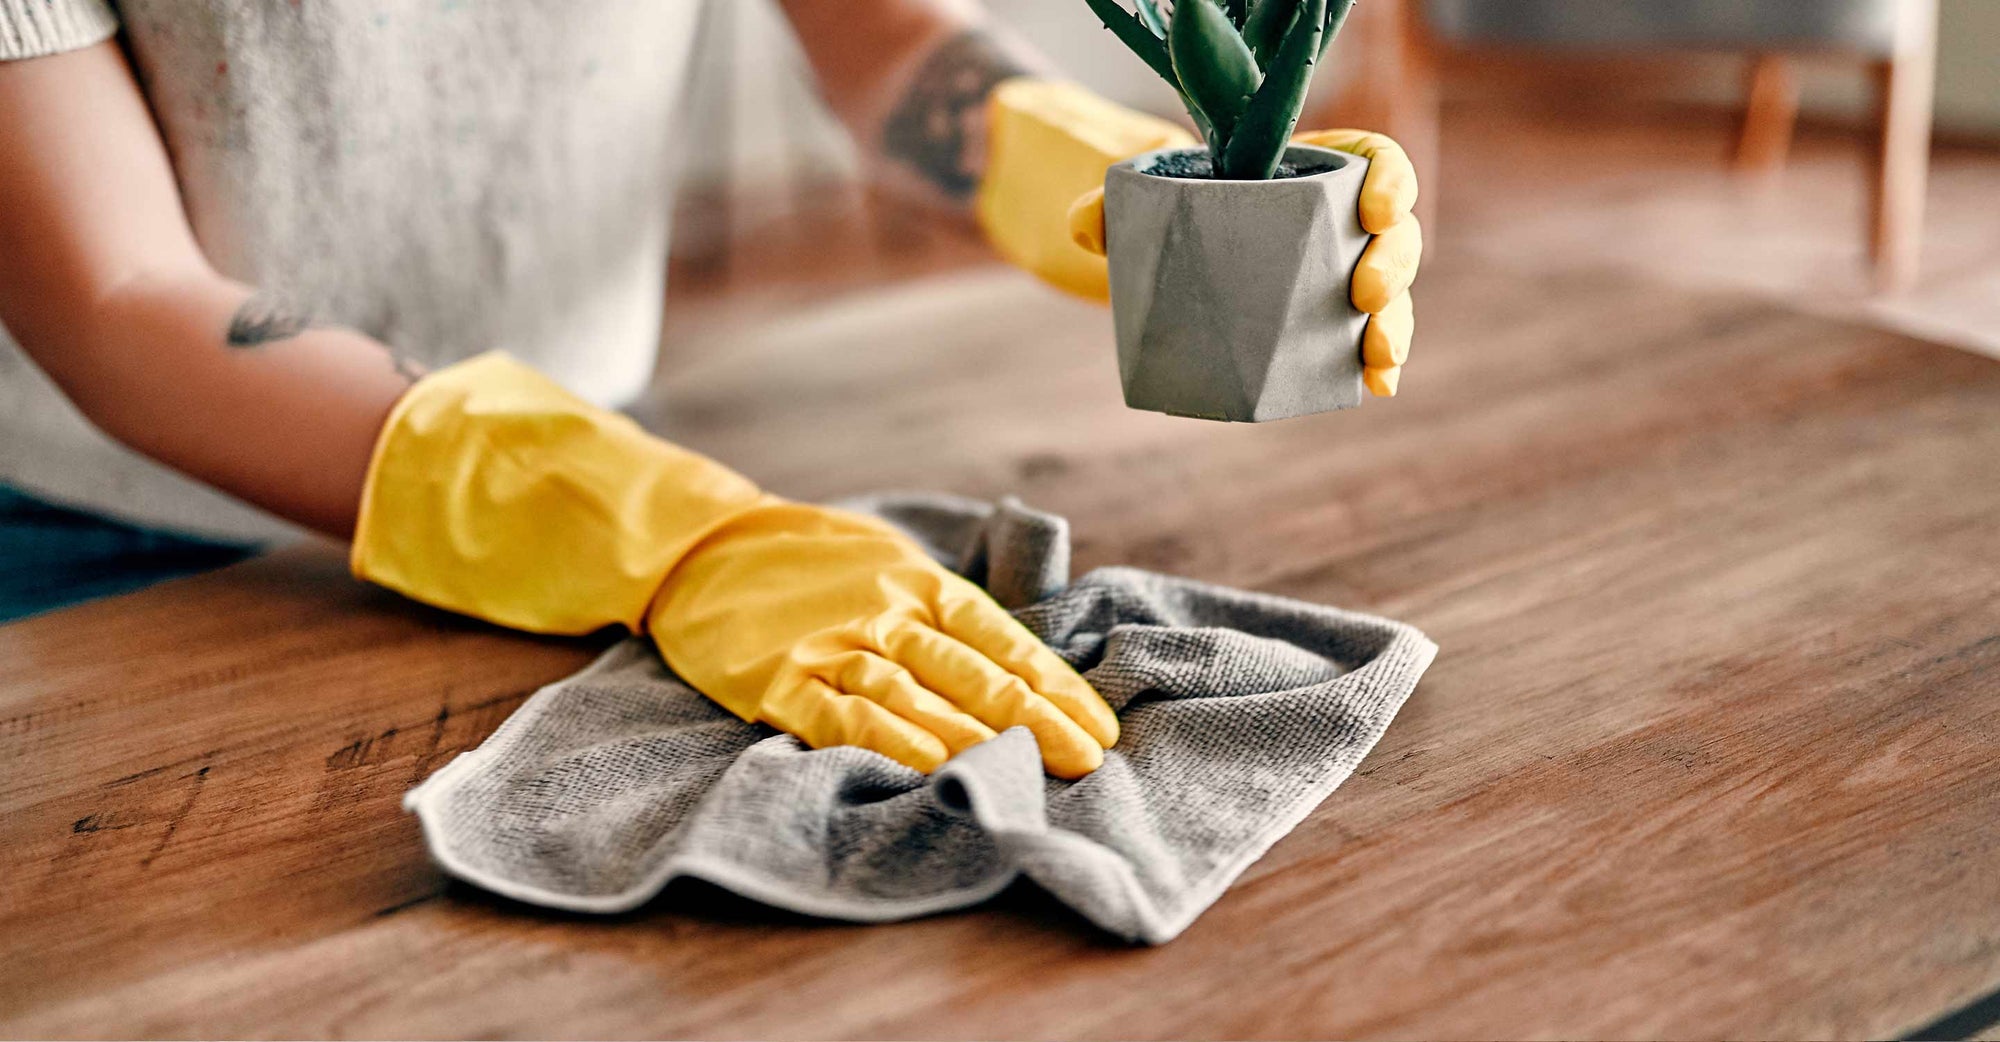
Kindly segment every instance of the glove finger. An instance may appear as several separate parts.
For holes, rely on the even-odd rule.
[[[1355,308],[1372,314],[1381,312],[1392,301],[1408,291],[1416,276],[1421,259],[1423,245],[1421,227],[1415,217],[1410,217],[1373,237],[1354,268],[1349,295]]]
[[[1362,341],[1362,358],[1365,366],[1382,368],[1400,366],[1406,361],[1414,330],[1414,314],[1411,296],[1406,292],[1394,298],[1378,313],[1371,315],[1364,330]]]
[[[1105,256],[1107,252],[1104,207],[1104,189],[1100,185],[1078,197],[1069,208],[1067,217],[1070,236],[1077,246],[1099,257]]]
[[[897,629],[884,651],[892,660],[906,667],[923,686],[936,692],[996,731],[1023,725],[1035,735],[1047,772],[1062,778],[1079,778],[1100,766],[1103,752],[1099,742],[1053,703],[979,651],[937,630],[914,625]]]
[[[1114,745],[1120,732],[1116,714],[1089,684],[1070,666],[1037,637],[981,591],[974,596],[949,600],[940,605],[939,620],[941,630],[971,647],[1027,683],[1030,688],[1054,704],[1105,748]]]
[[[1392,397],[1396,395],[1400,378],[1401,366],[1378,367],[1368,366],[1363,369],[1363,380],[1365,385],[1375,397]]]
[[[938,694],[924,687],[903,667],[874,653],[857,651],[841,655],[838,660],[827,664],[830,682],[837,690],[864,698],[915,724],[942,741],[951,756],[996,736],[995,731]]]
[[[1372,234],[1380,234],[1399,222],[1411,212],[1418,197],[1417,175],[1406,152],[1389,136],[1367,131],[1345,129],[1301,133],[1293,137],[1296,142],[1355,154],[1371,160],[1363,183],[1359,209],[1363,228]]]
[[[794,683],[780,683],[763,699],[759,716],[764,722],[797,737],[815,749],[846,745],[868,749],[928,775],[947,760],[949,752],[943,740],[871,700],[836,690],[817,677],[807,676]]]

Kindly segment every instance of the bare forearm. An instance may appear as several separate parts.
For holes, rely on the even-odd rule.
[[[297,523],[343,538],[351,534],[373,440],[394,402],[413,380],[384,345],[351,330],[319,326],[244,286],[218,277],[140,277],[114,291],[93,309],[91,320],[57,339],[36,338],[29,350],[85,414],[106,433],[141,453]]]
[[[984,106],[987,95],[1000,81],[1023,74],[1046,74],[1047,66],[1038,54],[996,27],[977,4],[955,0],[782,0],[831,106],[869,151],[897,173],[951,202],[967,203],[976,188],[984,160]]]
[[[0,65],[0,324],[93,422],[129,447],[285,517],[336,536],[351,532],[374,435],[407,383],[384,346],[352,331],[316,327],[213,271],[186,222],[168,158],[126,62],[114,43],[49,57]]]

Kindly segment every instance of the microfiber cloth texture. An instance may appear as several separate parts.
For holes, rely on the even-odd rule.
[[[929,777],[857,747],[811,750],[790,736],[737,719],[677,679],[644,640],[621,642],[580,673],[539,690],[480,747],[461,755],[406,796],[435,858],[451,875],[522,902],[572,911],[614,913],[640,906],[676,877],[697,877],[754,900],[807,915],[866,922],[898,920],[972,906],[1025,877],[1104,930],[1132,941],[1160,944],[1180,934],[1243,871],[1344,781],[1384,732],[1437,651],[1418,629],[1393,620],[1120,567],[1100,568],[1070,583],[1067,522],[1008,500],[997,505],[933,494],[887,494],[841,504],[885,518],[917,539],[942,563],[979,583],[1087,678],[1119,714],[1123,733],[1099,770],[1075,782],[1045,777],[1033,735],[1018,726],[960,754]]]

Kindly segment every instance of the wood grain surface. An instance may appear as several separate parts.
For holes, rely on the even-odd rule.
[[[1742,298],[1706,297],[1582,273],[1560,283],[1440,268],[1420,286],[1420,334],[1400,399],[1262,427],[1129,413],[1118,402],[1108,317],[1004,274],[979,271],[796,311],[718,319],[673,344],[653,418],[672,435],[795,497],[909,486],[1022,497],[1073,519],[1080,567],[1122,562],[1391,615],[1423,627],[1443,648],[1435,665],[1367,764],[1177,941],[1154,950],[1112,944],[1031,891],[975,912],[858,928],[771,913],[702,885],[677,885],[641,913],[601,920],[541,913],[444,882],[397,801],[415,781],[485,736],[536,687],[582,666],[597,644],[527,638],[433,612],[350,582],[331,547],[309,547],[0,630],[0,1034],[75,1036],[1333,1037],[1881,1036],[1909,1030],[2000,986],[2000,363]]]

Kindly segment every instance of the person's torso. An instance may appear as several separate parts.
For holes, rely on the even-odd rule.
[[[656,355],[671,189],[671,135],[701,0],[519,0],[515,2],[339,3],[326,0],[123,0],[123,37],[170,152],[188,215],[207,256],[221,272],[307,305],[316,319],[359,329],[434,368],[491,348],[504,348],[592,400],[618,404],[644,388]],[[141,522],[213,535],[258,537],[282,531],[276,523],[112,444],[88,426],[4,336],[0,339],[0,479],[60,501]]]

